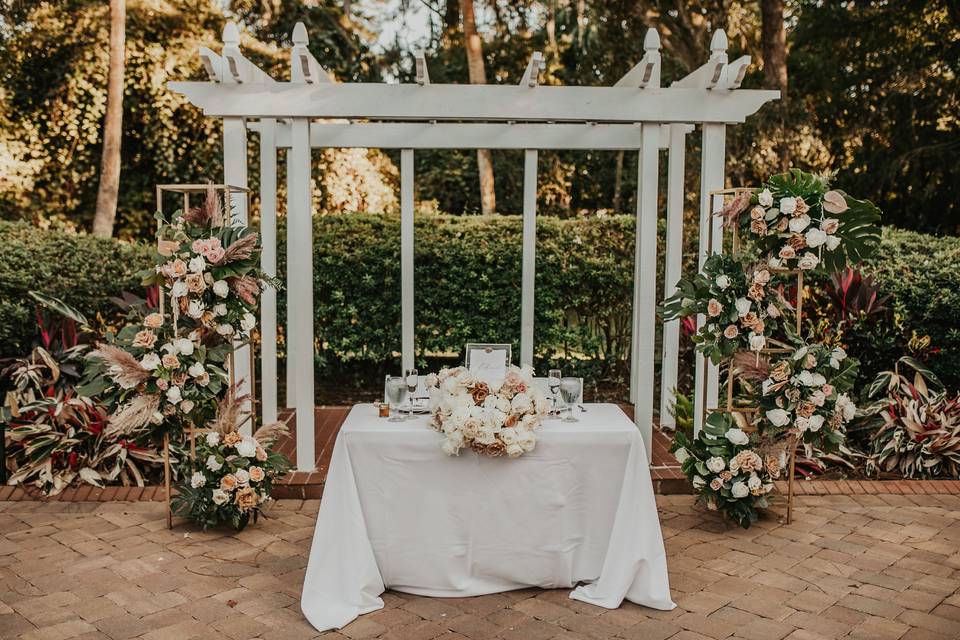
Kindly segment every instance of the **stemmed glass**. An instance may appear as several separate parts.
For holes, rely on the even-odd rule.
[[[414,395],[418,386],[418,371],[414,368],[404,370],[404,378],[409,396],[409,400],[408,419],[414,419]]]
[[[563,377],[560,382],[560,392],[568,410],[567,416],[562,421],[569,423],[580,421],[573,415],[574,409],[574,405],[579,397],[581,388],[581,382],[579,378],[573,377]]]
[[[551,408],[550,419],[558,419],[559,411],[557,407],[558,403],[558,394],[560,387],[562,374],[560,369],[550,369],[548,373],[548,377],[547,381],[549,390],[551,394]]]
[[[407,392],[407,385],[405,379],[399,376],[388,376],[386,381],[387,397],[391,410],[391,416],[388,421],[391,422],[402,422],[404,419],[400,414],[399,408],[406,398]]]

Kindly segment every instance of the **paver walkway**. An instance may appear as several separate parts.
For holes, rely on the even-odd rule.
[[[799,496],[795,522],[788,527],[769,517],[750,530],[725,529],[712,516],[692,507],[691,496],[658,497],[676,610],[662,613],[627,603],[612,612],[568,599],[568,590],[527,590],[467,599],[432,599],[387,592],[385,609],[363,617],[338,632],[323,634],[325,638],[552,640],[583,638],[621,638],[625,640],[696,640],[734,637],[749,640],[812,640],[832,638],[957,640],[960,630],[960,497],[943,495]],[[273,638],[291,640],[318,636],[299,614],[299,597],[318,501],[280,501],[271,507],[271,518],[237,535],[226,531],[198,533],[183,524],[170,532],[164,528],[162,503],[78,503],[0,502],[0,638],[60,640],[66,638],[102,639]]]

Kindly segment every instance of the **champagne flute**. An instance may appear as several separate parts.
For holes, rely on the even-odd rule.
[[[391,416],[388,421],[391,422],[402,422],[404,419],[400,414],[399,408],[406,398],[407,392],[407,387],[405,379],[400,376],[388,376],[386,381],[387,397],[391,410]]]
[[[579,378],[573,377],[563,377],[560,383],[560,392],[563,399],[567,406],[568,411],[567,416],[563,421],[569,423],[580,421],[573,416],[574,406],[580,396],[581,386],[581,382]]]
[[[418,385],[418,371],[414,368],[404,370],[404,378],[406,385],[409,400],[408,419],[414,419],[414,409],[415,395]]]
[[[558,403],[558,394],[560,387],[562,373],[560,369],[550,369],[548,373],[548,388],[551,394],[551,419],[557,419],[559,412],[557,407]]]

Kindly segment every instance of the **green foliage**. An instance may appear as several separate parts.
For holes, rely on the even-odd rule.
[[[867,264],[865,271],[875,274],[880,291],[892,297],[893,322],[877,323],[860,328],[856,339],[863,347],[856,350],[871,358],[879,351],[884,356],[874,365],[864,368],[860,380],[867,383],[879,372],[888,368],[905,350],[925,361],[949,390],[960,390],[960,325],[957,321],[957,311],[960,307],[960,239],[948,237],[941,238],[892,228],[884,228],[879,250]],[[923,336],[929,336],[929,346],[924,346]],[[922,340],[912,340],[915,335]]]
[[[0,354],[9,355],[27,353],[37,332],[34,314],[35,301],[29,293],[36,290],[48,296],[54,296],[77,310],[94,325],[100,325],[115,309],[109,298],[127,290],[140,290],[138,272],[150,264],[150,251],[146,246],[57,231],[44,231],[26,223],[0,222],[0,299]]]

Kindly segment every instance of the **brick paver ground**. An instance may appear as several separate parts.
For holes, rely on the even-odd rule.
[[[960,633],[960,497],[952,495],[799,496],[795,522],[787,527],[770,516],[748,531],[724,528],[713,516],[693,507],[690,496],[658,497],[676,610],[662,613],[627,603],[612,612],[568,599],[568,590],[527,590],[467,599],[432,599],[387,592],[385,609],[361,618],[340,631],[323,634],[325,638],[549,640],[553,639],[692,640],[738,638],[746,640],[810,640],[841,638],[927,640],[956,640]],[[0,637],[26,640],[101,639],[275,638],[289,640],[319,636],[301,617],[298,602],[318,501],[280,501],[271,507],[271,518],[237,535],[224,530],[202,534],[182,525],[170,532],[164,528],[162,503],[0,502]]]

